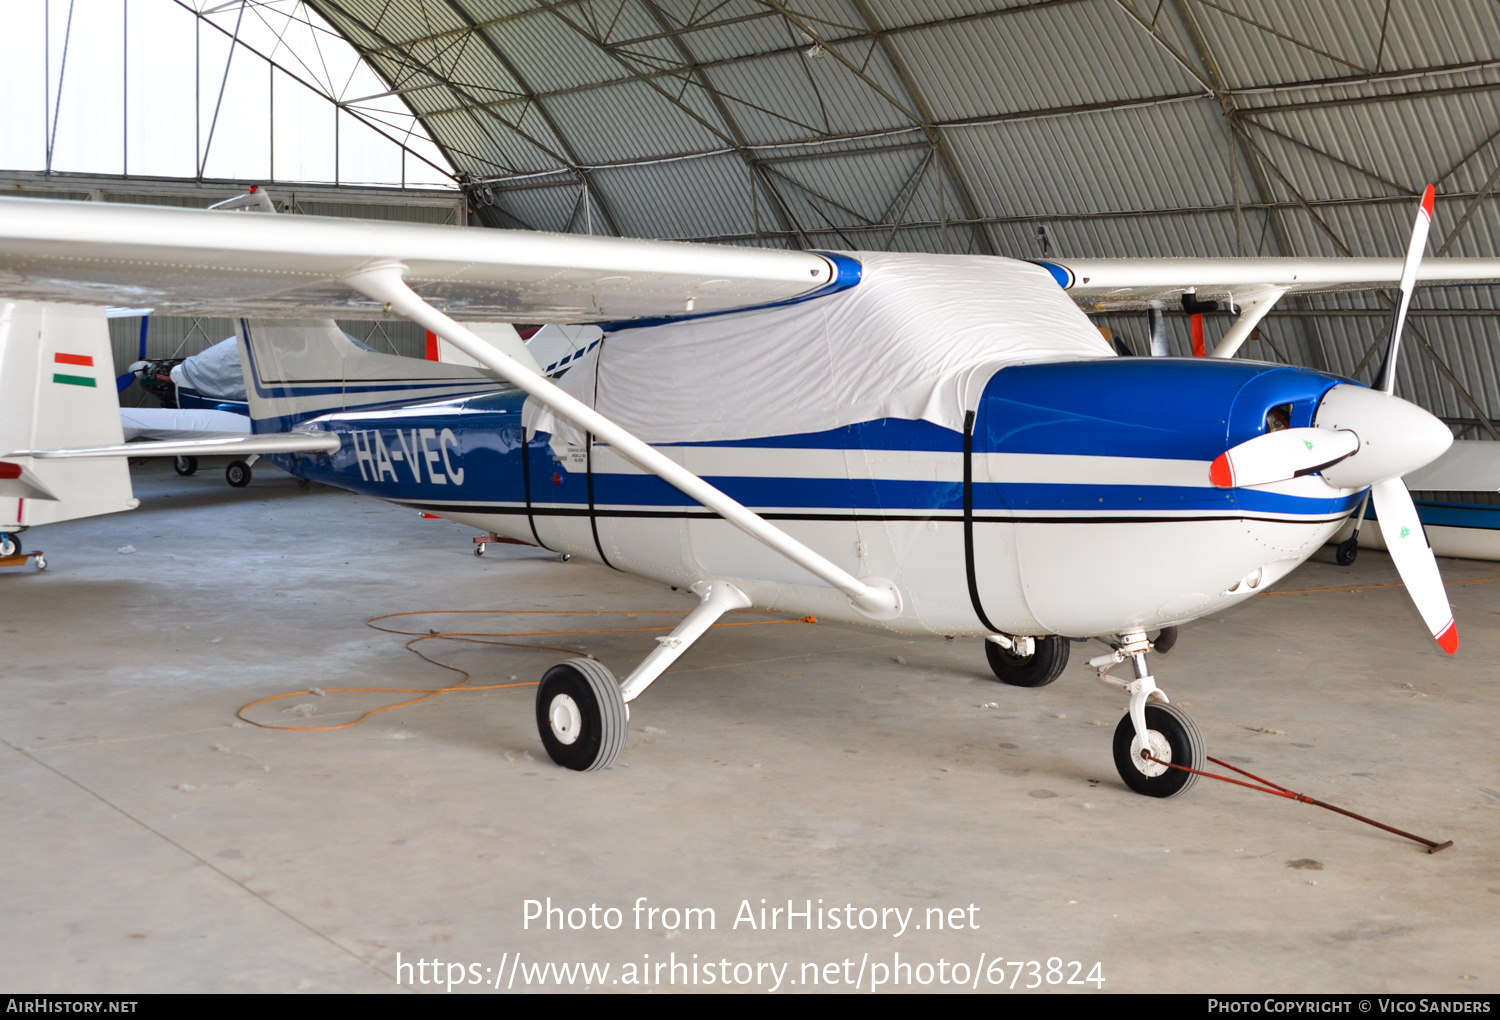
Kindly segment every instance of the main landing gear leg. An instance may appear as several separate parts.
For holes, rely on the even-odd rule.
[[[726,611],[750,607],[752,601],[735,586],[723,581],[700,581],[690,588],[702,601],[670,635],[656,638],[658,645],[622,683],[616,681],[608,669],[593,659],[572,659],[550,668],[539,685],[536,706],[538,729],[546,751],[558,765],[579,771],[599,770],[612,764],[624,747],[629,716],[628,703],[637,698]]]
[[[1101,681],[1124,689],[1130,695],[1129,710],[1116,729],[1113,748],[1117,769],[1127,785],[1136,792],[1155,797],[1170,797],[1188,790],[1197,780],[1197,774],[1168,767],[1167,762],[1201,770],[1206,762],[1203,741],[1195,724],[1185,712],[1170,703],[1149,672],[1145,656],[1153,647],[1142,630],[1121,635],[1121,642],[1112,653],[1091,659],[1089,664],[1097,669]],[[1127,681],[1110,675],[1110,669],[1128,659],[1132,662],[1136,679]]]

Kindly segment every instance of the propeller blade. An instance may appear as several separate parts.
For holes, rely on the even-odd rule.
[[[1445,652],[1453,655],[1459,646],[1456,626],[1439,571],[1408,490],[1399,477],[1372,484],[1371,493],[1382,536],[1404,584],[1428,628]]]
[[[1397,359],[1405,320],[1416,282],[1416,275],[1426,244],[1434,210],[1434,186],[1428,183],[1424,191],[1403,265],[1398,302],[1393,319],[1386,350],[1373,388],[1389,394],[1394,394]]]
[[[1359,439],[1353,432],[1314,427],[1303,427],[1266,433],[1233,447],[1214,460],[1210,467],[1210,480],[1213,485],[1223,488],[1251,486],[1284,480],[1323,469],[1352,455],[1359,449]]]

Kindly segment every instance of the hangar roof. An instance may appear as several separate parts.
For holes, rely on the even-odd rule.
[[[494,225],[819,248],[920,250],[1076,257],[1254,255],[1400,255],[1423,183],[1436,182],[1439,199],[1431,253],[1500,255],[1500,7],[1484,0],[882,0],[309,0],[401,94],[466,180],[482,219]],[[1424,293],[1414,325],[1433,349],[1406,361],[1405,393],[1452,418],[1488,418],[1480,406],[1500,408],[1494,350],[1500,335],[1490,289]],[[1254,355],[1352,372],[1386,325],[1383,296],[1312,300],[1278,311]],[[1124,318],[1115,323],[1140,347],[1140,324]]]

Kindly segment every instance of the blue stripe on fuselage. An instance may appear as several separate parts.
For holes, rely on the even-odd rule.
[[[982,400],[975,431],[975,452],[1189,460],[1205,466],[1238,435],[1249,437],[1262,428],[1267,407],[1292,404],[1295,424],[1309,424],[1321,394],[1341,380],[1315,373],[1254,363],[1180,359],[1100,359],[1096,361],[1013,366],[995,374]],[[382,433],[388,455],[402,448],[402,457],[375,480],[368,462],[362,479],[351,435],[328,466],[336,484],[400,502],[524,503],[520,450],[520,413],[525,396],[514,390],[368,413],[325,413],[317,422],[339,433]],[[1100,515],[1168,513],[1301,515],[1324,518],[1350,512],[1358,496],[1314,498],[1258,490],[1140,484],[999,482],[975,484],[974,509],[985,513]],[[749,507],[858,512],[959,512],[963,504],[961,483],[896,479],[710,476],[705,479]],[[823,432],[663,446],[796,450],[878,450],[956,454],[964,447],[961,433],[924,421],[877,419]],[[545,433],[528,443],[533,505],[585,508],[589,499],[582,465],[565,465],[553,455]],[[594,505],[617,508],[685,508],[697,504],[664,482],[647,474],[595,472]],[[420,429],[451,430],[450,456],[465,469],[462,486],[432,470],[414,470],[409,446]]]
[[[973,505],[976,511],[1072,511],[1076,513],[1166,512],[1302,514],[1326,516],[1349,512],[1359,497],[1310,498],[1257,490],[1231,490],[1203,487],[998,482],[975,484]],[[746,506],[764,508],[961,511],[963,506],[962,483],[882,479],[755,477],[704,475],[706,481]],[[695,501],[652,476],[595,473],[595,499],[596,505],[674,507],[697,505]],[[587,505],[587,499],[565,500],[544,493],[533,497],[543,502]]]

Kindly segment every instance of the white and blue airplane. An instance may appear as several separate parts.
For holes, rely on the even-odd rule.
[[[698,605],[621,681],[597,660],[574,659],[547,670],[535,701],[539,735],[553,761],[578,771],[608,767],[623,750],[630,704],[725,611],[754,606],[913,634],[982,637],[994,675],[1013,686],[1040,687],[1060,675],[1073,638],[1104,637],[1114,649],[1089,663],[1129,697],[1113,743],[1118,772],[1134,791],[1165,798],[1190,787],[1206,756],[1196,725],[1154,682],[1148,634],[1226,609],[1281,579],[1336,533],[1369,491],[1403,580],[1441,648],[1456,651],[1457,629],[1402,475],[1439,457],[1453,440],[1443,422],[1393,394],[1401,325],[1417,282],[1500,280],[1500,260],[1420,260],[1433,205],[1428,188],[1406,260],[1122,260],[1038,265],[991,257],[754,250],[506,231],[0,199],[0,385],[16,344],[50,351],[55,335],[8,330],[6,322],[80,304],[150,304],[160,313],[236,313],[254,435],[214,442],[267,455],[292,472],[694,592]],[[1379,383],[1372,388],[1324,373],[1229,357],[1281,294],[1397,285],[1402,290]],[[1118,358],[1073,300],[1115,307],[1191,291],[1233,301],[1243,314],[1212,358]],[[552,381],[524,348],[500,350],[459,321],[602,322],[605,340]],[[424,363],[356,349],[333,324],[333,317],[406,316],[453,345],[479,367]],[[46,483],[48,470],[137,450],[68,440],[0,455],[0,481]]]

